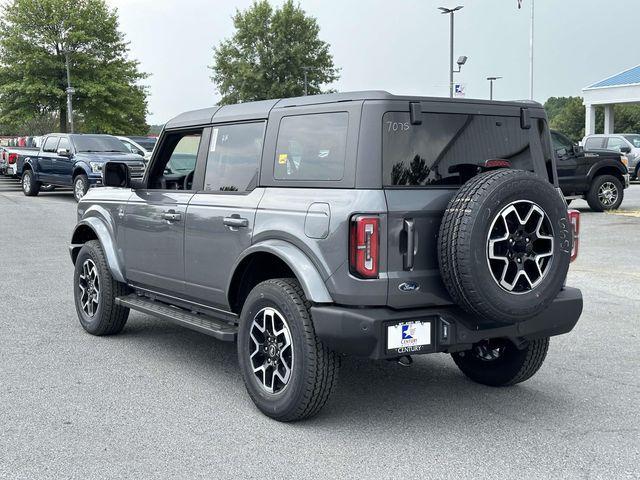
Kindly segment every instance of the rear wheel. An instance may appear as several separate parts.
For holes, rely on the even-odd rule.
[[[604,211],[617,209],[623,201],[624,193],[624,188],[619,179],[611,175],[601,175],[594,179],[586,198],[588,203],[592,210],[600,212]]]
[[[499,339],[484,341],[474,345],[471,350],[453,353],[452,358],[461,371],[469,378],[478,383],[491,386],[509,386],[528,380],[539,370],[545,360],[549,344],[549,337],[531,341],[524,349],[520,350],[510,341],[505,339]]]
[[[313,323],[309,311],[310,305],[297,281],[293,279],[273,279],[262,282],[253,289],[244,304],[241,315],[238,336],[238,358],[246,388],[255,405],[266,415],[280,421],[296,421],[313,416],[323,407],[336,383],[340,357],[325,346],[315,334]]]
[[[80,174],[75,177],[74,182],[74,196],[75,200],[79,202],[84,196],[88,190],[89,186],[88,177],[84,174]]]
[[[25,170],[22,176],[22,185],[23,193],[27,196],[37,196],[40,190],[41,184],[40,182],[36,181],[32,170]]]

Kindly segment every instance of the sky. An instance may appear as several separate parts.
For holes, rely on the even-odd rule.
[[[436,96],[448,96],[449,18],[438,11],[437,7],[465,6],[455,17],[455,41],[454,56],[467,55],[469,59],[454,81],[464,84],[468,98],[489,98],[488,76],[503,76],[494,84],[494,98],[500,100],[528,98],[530,0],[523,0],[519,11],[516,0],[299,0],[301,7],[319,22],[321,39],[328,42],[341,78],[330,86],[340,91],[377,89],[397,94]],[[149,124],[161,124],[181,112],[214,105],[219,95],[210,79],[214,45],[233,34],[232,16],[237,9],[244,9],[251,5],[251,0],[106,0],[119,10],[120,29],[130,42],[130,56],[140,62],[141,70],[152,75],[144,82],[149,88]],[[640,0],[535,0],[534,99],[543,102],[550,96],[579,96],[583,87],[640,63],[640,48],[627,20],[640,18]],[[272,5],[280,5],[282,1],[271,0]]]

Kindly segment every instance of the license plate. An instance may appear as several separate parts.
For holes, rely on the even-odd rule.
[[[399,353],[404,353],[419,352],[426,346],[431,345],[431,322],[417,321],[405,322],[393,325],[387,327],[387,350],[393,350]]]

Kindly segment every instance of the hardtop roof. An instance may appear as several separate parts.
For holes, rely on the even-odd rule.
[[[353,101],[363,101],[372,100],[430,102],[465,104],[514,106],[534,108],[543,108],[540,103],[528,100],[516,101],[495,101],[476,99],[393,95],[387,91],[366,91],[343,92],[250,102],[241,103],[232,105],[217,106],[185,112],[173,118],[166,123],[165,128],[175,128],[204,125],[214,123],[268,118],[270,111],[275,108],[287,108],[297,106],[304,106]]]

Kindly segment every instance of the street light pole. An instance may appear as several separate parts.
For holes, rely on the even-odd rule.
[[[65,48],[65,62],[67,82],[66,95],[67,93],[67,113],[70,133],[74,133],[73,110],[72,97],[75,91],[71,86],[70,74],[69,57],[68,52]]]
[[[487,79],[490,83],[490,100],[493,100],[493,83],[494,81],[502,78],[501,76],[495,76],[491,77],[487,77]]]
[[[459,10],[463,8],[463,6],[458,6],[452,9],[442,7],[438,7],[442,14],[450,14],[450,54],[449,77],[449,88],[450,98],[453,98],[454,94],[454,31],[454,13]]]

